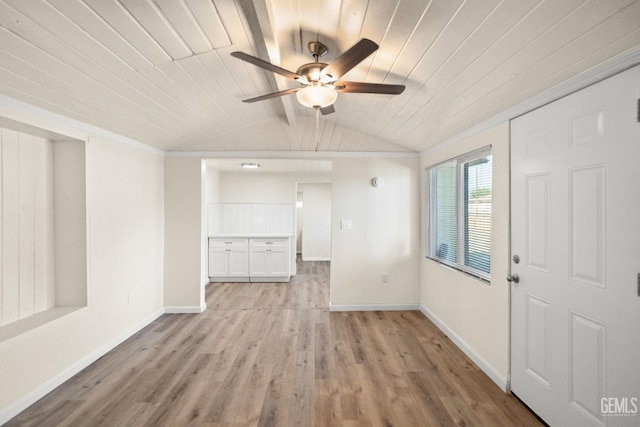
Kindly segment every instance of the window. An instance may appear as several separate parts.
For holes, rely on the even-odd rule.
[[[490,146],[482,149],[431,167],[427,169],[427,210],[428,214],[426,252],[427,257],[486,280],[490,280],[491,220],[492,159]]]

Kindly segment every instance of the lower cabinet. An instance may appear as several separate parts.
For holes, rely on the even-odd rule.
[[[209,238],[208,268],[210,281],[217,282],[244,282],[248,281],[257,282],[269,282],[288,281],[290,277],[290,238]]]
[[[213,279],[218,279],[221,281],[248,281],[249,272],[248,253],[248,239],[225,239],[209,238],[209,277]]]
[[[290,273],[289,239],[282,238],[270,239],[257,239],[252,238],[249,243],[250,259],[250,275],[252,279],[266,279],[263,281],[273,281],[277,278],[289,279]]]

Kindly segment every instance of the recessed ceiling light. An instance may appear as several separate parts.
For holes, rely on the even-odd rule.
[[[260,167],[260,164],[256,163],[244,163],[245,162],[241,163],[241,165],[243,168],[252,169],[256,169]]]

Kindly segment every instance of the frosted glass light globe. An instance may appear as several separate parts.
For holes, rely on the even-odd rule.
[[[322,108],[334,104],[337,98],[337,92],[329,87],[318,85],[310,85],[296,92],[297,100],[303,105],[312,108]]]

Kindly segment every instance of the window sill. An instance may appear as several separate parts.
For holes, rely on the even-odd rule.
[[[84,306],[75,306],[71,307],[55,307],[50,309],[16,321],[0,327],[0,342],[6,341],[24,333],[56,320],[80,309],[84,308]]]
[[[430,261],[444,268],[457,273],[461,273],[486,285],[491,285],[491,280],[477,275],[472,273],[448,264],[444,263],[437,259],[426,256],[425,258]]]

